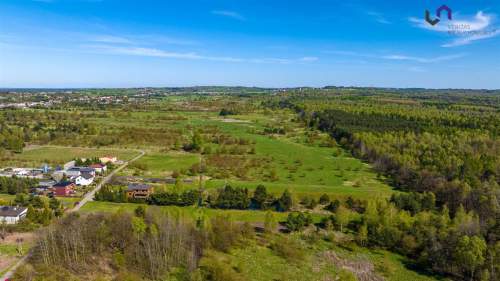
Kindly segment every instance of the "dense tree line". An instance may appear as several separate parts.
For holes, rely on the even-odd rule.
[[[127,197],[127,188],[122,186],[104,185],[95,195],[95,201],[105,201],[119,203],[133,202],[140,203],[146,203],[151,205],[166,206],[184,206],[203,205],[211,208],[224,209],[237,209],[242,210],[246,209],[265,210],[271,210],[283,212],[290,211],[294,204],[291,193],[286,189],[281,196],[277,197],[267,191],[263,185],[259,185],[253,193],[253,195],[245,188],[232,187],[231,185],[227,185],[213,193],[208,192],[204,193],[197,190],[187,190],[182,192],[170,191],[158,191],[154,193],[147,199],[136,199]]]
[[[354,211],[344,203],[340,203],[332,216],[323,219],[322,226],[328,230],[335,226],[340,232],[354,233],[355,241],[362,246],[370,246],[383,247],[408,256],[414,259],[419,267],[444,274],[450,274],[457,278],[468,280],[498,280],[500,271],[500,242],[494,242],[484,237],[480,225],[480,219],[473,211],[467,212],[461,206],[452,218],[447,207],[435,212],[428,195],[419,196],[412,194],[395,196],[390,200],[378,200],[365,202],[365,209],[361,212]],[[422,206],[428,203],[427,210],[422,210],[413,214],[409,212],[416,210],[415,206]],[[500,230],[498,226],[490,235],[500,235]],[[400,209],[396,206],[411,207],[409,211]]]
[[[300,99],[292,95],[287,98],[288,102],[269,102],[266,106],[292,109],[297,112],[300,120],[310,127],[329,133],[338,143],[351,151],[354,156],[372,162],[379,173],[386,175],[389,181],[399,189],[411,193],[394,195],[389,202],[375,207],[369,204],[364,209],[354,210],[344,207],[339,202],[333,201],[326,208],[337,213],[329,222],[343,229],[347,222],[352,222],[357,213],[365,213],[362,220],[357,220],[355,229],[360,237],[360,244],[387,247],[416,259],[422,267],[468,279],[497,280],[499,276],[497,253],[500,239],[500,142],[498,138],[500,131],[500,116],[493,110],[475,107],[474,103],[483,100],[479,97],[469,99],[462,97],[456,99],[464,104],[454,104],[452,100],[441,101],[442,97],[430,96],[428,100],[423,101],[392,97],[384,103],[367,96],[354,94],[349,96],[317,96]],[[492,103],[487,106],[498,106]]]
[[[151,195],[147,202],[150,204],[155,205],[164,206],[168,205],[179,206],[191,206],[197,204],[199,200],[200,196],[198,191],[194,190],[189,190],[181,193],[173,192],[157,192]]]
[[[0,177],[0,193],[7,193],[13,195],[21,193],[29,193],[30,189],[37,186],[39,180],[28,178],[6,177]]]
[[[14,126],[10,126],[5,123],[0,122],[0,149],[10,150],[16,152],[21,152],[24,146],[24,133],[22,129],[18,127]]]

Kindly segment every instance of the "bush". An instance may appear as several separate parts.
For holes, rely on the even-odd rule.
[[[248,196],[248,190],[239,188],[232,188],[229,184],[225,188],[220,190],[217,198],[213,206],[217,208],[224,209],[247,209],[250,205],[250,200]]]
[[[287,218],[287,219],[285,223],[287,227],[290,231],[299,231],[312,224],[312,218],[310,214],[298,213],[290,213]]]
[[[241,239],[242,235],[242,230],[237,224],[233,222],[229,216],[218,215],[210,220],[211,226],[209,235],[211,246],[215,249],[220,251],[227,252]]]
[[[271,242],[270,248],[279,256],[285,259],[290,262],[299,262],[303,260],[305,256],[305,252],[299,243],[294,239],[290,237],[280,237],[280,239],[276,239],[272,244]]]
[[[195,280],[214,281],[241,281],[246,280],[230,266],[229,266],[227,262],[220,260],[214,257],[208,257],[203,259],[200,268],[200,274],[198,274],[202,276],[197,276],[197,278],[190,278]]]
[[[323,205],[330,203],[330,199],[328,195],[327,194],[323,194],[323,196],[322,194],[319,200],[319,203]]]

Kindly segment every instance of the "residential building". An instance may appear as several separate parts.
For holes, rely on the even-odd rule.
[[[117,161],[117,157],[113,156],[105,156],[98,159],[102,162],[101,163],[107,164],[105,163],[115,163]]]
[[[0,224],[4,223],[5,224],[15,224],[17,223],[27,215],[27,208],[23,207],[9,206],[0,206]]]
[[[84,173],[90,174],[93,176],[95,176],[95,169],[88,167],[74,167],[65,171],[65,174],[69,177],[77,177]]]
[[[74,190],[76,186],[75,183],[67,181],[63,181],[65,182],[60,182],[53,186],[54,194],[56,196],[64,197],[73,195],[75,192]]]
[[[82,173],[81,175],[74,178],[74,183],[75,181],[76,185],[83,186],[87,186],[91,184],[92,184],[93,180],[94,180],[94,176],[90,174],[86,173]]]
[[[127,198],[144,199],[145,199],[149,198],[152,193],[154,192],[154,188],[152,186],[144,184],[133,183],[128,185],[127,192]]]
[[[96,173],[102,174],[103,173],[107,170],[107,166],[103,164],[99,163],[95,163],[97,164],[93,164],[89,166],[89,167],[94,169]]]
[[[53,179],[57,181],[61,181],[64,177],[65,175],[65,171],[63,170],[58,170],[54,171],[51,175]]]
[[[74,167],[75,165],[75,161],[73,160],[74,161],[70,161],[64,164],[63,168],[64,170],[68,170]]]
[[[71,177],[77,177],[81,175],[81,171],[79,167],[73,167],[71,168],[66,170],[65,172],[66,176]]]
[[[88,167],[79,167],[81,174],[89,174],[93,176],[95,176],[95,174],[96,172],[94,168]]]

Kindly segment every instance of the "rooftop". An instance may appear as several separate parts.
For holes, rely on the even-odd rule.
[[[69,181],[62,181],[64,182],[60,182],[56,184],[53,186],[54,188],[61,187],[66,187],[72,185],[73,185],[73,183]]]
[[[82,173],[81,176],[86,179],[91,179],[95,177],[88,173]]]
[[[16,217],[18,216],[27,210],[27,208],[25,207],[7,206],[0,206],[0,217]]]
[[[128,189],[129,191],[136,190],[148,190],[152,188],[151,186],[146,184],[133,183],[128,185]]]

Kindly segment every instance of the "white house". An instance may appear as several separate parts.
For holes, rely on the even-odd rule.
[[[92,184],[93,180],[94,180],[94,176],[90,174],[86,173],[82,173],[82,174],[76,177],[75,179],[75,183],[80,186],[87,186],[91,184]]]
[[[19,222],[22,218],[26,217],[27,213],[27,208],[23,207],[7,206],[0,206],[0,224],[4,223],[7,224],[15,224]]]

